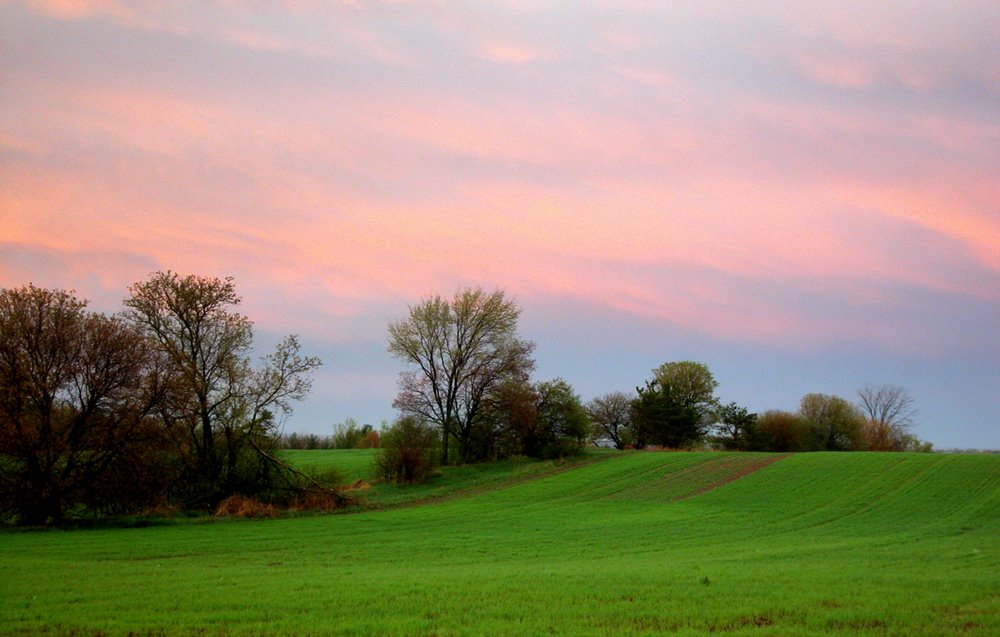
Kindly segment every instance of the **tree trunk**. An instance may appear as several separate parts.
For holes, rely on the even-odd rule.
[[[218,473],[214,447],[214,440],[210,415],[206,409],[202,409],[201,416],[202,432],[202,456],[201,460],[203,475],[214,480],[218,478]]]
[[[442,427],[442,451],[441,466],[448,466],[449,447],[448,449],[449,439],[449,433],[446,427]]]

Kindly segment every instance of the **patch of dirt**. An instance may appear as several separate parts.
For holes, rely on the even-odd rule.
[[[701,486],[677,498],[677,501],[697,496],[716,489],[754,473],[786,457],[791,454],[774,454],[765,456],[759,456],[751,458],[745,458],[738,456],[729,456],[737,461],[729,463],[733,466],[724,469],[719,478],[707,484]]]
[[[451,500],[476,494],[494,491],[534,480],[548,477],[616,457],[612,455],[604,455],[577,460],[573,462],[562,461],[547,470],[542,472],[528,474],[498,481],[457,490],[442,494],[432,495],[412,501],[390,505],[385,507],[376,506],[377,509],[388,509],[407,508],[432,503],[446,502]]]

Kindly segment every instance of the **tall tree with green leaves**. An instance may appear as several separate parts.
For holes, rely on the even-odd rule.
[[[863,433],[865,419],[859,408],[848,401],[838,396],[818,393],[804,395],[800,404],[799,415],[809,423],[813,439],[813,448],[817,450],[836,451],[845,451],[863,449],[865,445]]]
[[[577,455],[582,451],[590,431],[590,418],[579,397],[565,380],[558,378],[552,381],[541,382],[536,386],[537,402],[537,449],[534,454],[526,451],[528,455],[551,458]]]
[[[660,387],[665,389],[675,400],[697,413],[707,427],[718,404],[715,394],[718,383],[706,365],[691,361],[676,361],[666,363],[653,370],[654,378]]]
[[[706,421],[695,407],[670,385],[661,384],[658,378],[647,382],[645,388],[637,388],[638,397],[633,401],[632,419],[637,448],[641,448],[648,445],[654,445],[677,449],[686,447],[701,440],[706,432]]]
[[[499,290],[489,293],[477,288],[461,290],[451,299],[433,296],[410,308],[407,318],[389,324],[388,351],[410,367],[400,374],[400,392],[393,404],[404,413],[419,416],[440,430],[442,464],[449,463],[449,444],[453,439],[457,444],[459,461],[470,459],[474,427],[484,407],[484,401],[491,391],[510,378],[527,378],[534,367],[533,343],[517,336],[517,325],[521,310]]]
[[[715,413],[715,427],[716,433],[713,440],[727,450],[750,450],[753,446],[756,430],[757,414],[751,413],[745,408],[733,402],[718,407]]]

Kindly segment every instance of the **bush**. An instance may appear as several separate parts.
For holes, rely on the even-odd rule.
[[[810,438],[811,432],[809,422],[797,414],[785,411],[771,410],[758,415],[756,425],[756,434],[750,446],[751,450],[786,452],[797,452],[810,450]]]
[[[335,425],[331,443],[332,448],[339,449],[379,448],[379,433],[369,423],[359,427],[353,418],[348,417],[344,423]]]
[[[273,504],[265,503],[251,497],[247,497],[239,494],[234,494],[221,501],[215,511],[215,517],[237,517],[246,518],[277,517],[278,511]]]
[[[315,489],[303,491],[288,503],[288,511],[329,511],[337,509],[344,505],[344,500],[332,492],[324,490]]]
[[[380,433],[374,429],[370,429],[365,434],[363,438],[358,443],[356,448],[371,449],[378,449],[381,445],[381,440]],[[366,425],[365,427],[370,427],[370,425]]]
[[[405,416],[398,419],[381,437],[381,449],[375,460],[377,473],[384,479],[399,484],[420,482],[434,469],[434,462],[438,437],[435,429],[414,416]]]
[[[838,396],[815,393],[810,393],[802,398],[798,415],[808,423],[810,430],[810,450],[840,451],[863,450],[867,446],[863,430],[865,423],[864,415],[857,406]]]

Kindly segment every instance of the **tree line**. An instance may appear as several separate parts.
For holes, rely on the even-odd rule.
[[[380,448],[377,464],[383,478],[404,482],[419,479],[435,466],[515,457],[556,458],[578,454],[592,442],[623,448],[716,446],[725,449],[787,451],[830,450],[921,450],[930,448],[908,432],[913,417],[912,398],[901,388],[889,386],[862,388],[859,404],[817,393],[805,396],[797,413],[771,411],[756,415],[734,403],[722,404],[714,394],[718,385],[705,365],[689,361],[665,362],[633,393],[613,392],[584,403],[565,379],[534,380],[534,344],[517,334],[520,308],[500,291],[465,288],[450,298],[433,296],[410,308],[405,318],[389,323],[388,351],[405,364],[394,403],[400,418],[379,430],[347,420],[330,438],[281,434],[293,403],[308,395],[319,359],[301,354],[298,339],[291,334],[257,362],[252,361],[253,329],[251,320],[236,310],[241,302],[232,280],[158,272],[130,287],[121,311],[112,315],[93,312],[73,292],[28,286],[0,290],[0,520],[28,525],[60,524],[70,519],[132,513],[158,507],[212,510],[234,495],[285,505],[302,500],[336,507],[346,501],[335,488],[282,462],[281,448]]]
[[[915,413],[912,398],[906,390],[895,385],[865,386],[858,391],[858,402],[853,403],[839,396],[812,392],[803,397],[796,412],[770,410],[756,415],[734,402],[723,404],[713,395],[708,394],[700,405],[690,406],[692,402],[661,378],[683,368],[696,371],[708,386],[716,386],[708,368],[698,363],[684,361],[666,364],[655,371],[654,379],[633,398],[622,392],[615,392],[596,398],[587,405],[594,427],[594,435],[619,449],[633,447],[642,448],[651,444],[673,448],[681,448],[700,445],[727,450],[793,452],[816,451],[930,451],[933,447],[910,433]]]
[[[382,431],[388,427],[387,423],[383,422],[380,430],[369,424],[359,425],[354,419],[349,417],[344,423],[336,424],[331,435],[324,436],[314,433],[301,433],[293,432],[279,435],[278,443],[282,449],[310,450],[349,449],[370,449],[380,447]]]
[[[577,454],[590,442],[620,449],[657,447],[678,449],[708,446],[728,450],[767,451],[860,450],[925,451],[931,448],[909,432],[915,414],[912,397],[903,389],[892,385],[861,388],[857,405],[841,397],[816,393],[803,396],[798,412],[772,411],[756,414],[733,402],[723,404],[715,394],[718,384],[706,365],[691,361],[664,362],[634,393],[611,392],[584,403],[565,380],[532,381],[534,344],[518,336],[517,323],[521,310],[501,292],[470,287],[449,298],[433,296],[410,308],[407,317],[389,324],[388,351],[405,364],[394,405],[402,415],[398,431],[384,441],[406,448],[396,456],[424,465],[474,462],[518,455],[545,458]],[[383,475],[396,478],[414,473],[385,459],[397,451],[383,450]]]
[[[340,494],[286,465],[276,453],[278,432],[293,403],[307,396],[318,358],[302,355],[297,337],[289,335],[257,363],[251,362],[252,322],[234,309],[241,302],[232,280],[181,275],[167,270],[131,286],[122,311],[113,315],[92,312],[73,292],[29,286],[0,290],[0,519],[27,525],[59,524],[71,518],[128,513],[166,506],[210,511],[228,497],[239,494],[279,503],[322,492],[333,504],[341,500]]]

